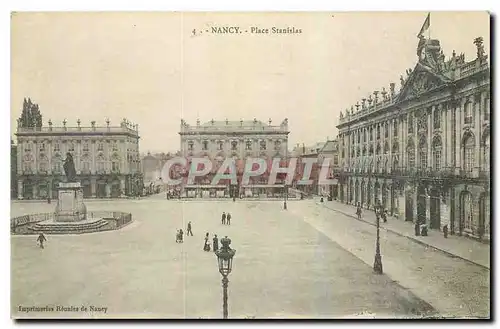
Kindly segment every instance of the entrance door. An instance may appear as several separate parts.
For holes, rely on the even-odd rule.
[[[422,224],[426,222],[426,212],[427,204],[426,206],[427,200],[427,196],[426,198],[425,190],[423,186],[420,186],[418,190],[417,203],[417,220],[419,224]]]
[[[430,202],[430,228],[433,229],[440,229],[440,206],[441,202],[440,198],[439,191],[435,190],[432,191]]]
[[[96,195],[97,198],[105,198],[106,196],[106,183],[104,182],[97,182]]]
[[[414,207],[413,202],[413,196],[410,194],[406,196],[405,207],[405,221],[412,221],[412,223],[414,219],[413,216],[413,211]]]

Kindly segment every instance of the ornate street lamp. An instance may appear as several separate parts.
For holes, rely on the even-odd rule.
[[[375,273],[377,274],[381,274],[383,273],[383,269],[381,256],[380,251],[380,219],[381,213],[380,215],[381,210],[381,206],[379,204],[378,210],[376,210],[376,227],[377,231],[376,238],[376,248],[374,264],[373,268]]]
[[[227,303],[228,297],[227,293],[228,283],[228,276],[231,272],[232,268],[232,261],[235,254],[236,250],[230,248],[231,240],[227,236],[221,239],[222,247],[214,253],[217,255],[219,271],[222,275],[223,297],[223,318],[226,319],[228,318],[228,307]]]

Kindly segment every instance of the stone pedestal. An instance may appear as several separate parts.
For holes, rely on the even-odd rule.
[[[74,222],[84,220],[86,219],[86,207],[83,201],[83,190],[80,182],[73,182],[71,183],[60,183],[58,189],[58,200],[57,205],[55,211],[55,222]]]

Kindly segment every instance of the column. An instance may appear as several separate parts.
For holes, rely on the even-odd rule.
[[[106,191],[106,198],[110,198],[111,196],[111,188],[110,183],[106,183],[105,189]]]
[[[444,135],[442,146],[443,154],[443,162],[442,167],[446,168],[451,167],[451,146],[452,148],[451,142],[452,126],[451,122],[452,116],[450,103],[444,103],[444,106],[442,106],[442,111],[444,112],[442,118],[443,119],[442,123],[443,127]]]
[[[480,167],[481,161],[481,155],[483,152],[483,148],[481,145],[482,130],[481,121],[481,94],[474,95],[474,111],[473,116],[475,131],[475,143],[476,147],[475,158],[475,163],[473,171],[475,175],[477,175]],[[478,176],[473,176],[476,177]]]
[[[426,223],[429,227],[430,225],[430,204],[431,198],[428,190],[426,197]]]
[[[433,122],[434,113],[436,109],[436,105],[432,105],[431,107],[431,111],[430,116],[428,113],[427,116],[427,127],[428,125],[427,134],[427,167],[429,167],[433,168],[432,161],[432,140]]]
[[[18,181],[18,199],[21,200],[23,199],[23,182],[20,178]]]
[[[461,143],[462,142],[461,137],[462,129],[462,123],[463,111],[466,101],[465,97],[458,102],[456,110],[456,115],[455,122],[456,126],[455,133],[456,140],[455,151],[455,171],[458,173],[461,168],[462,168]]]
[[[413,202],[413,222],[416,223],[418,219],[417,205],[418,199],[418,185],[419,184],[415,183],[414,184],[412,187],[412,192],[413,192],[412,196]]]
[[[94,198],[96,197],[96,184],[97,186],[96,178],[91,178],[91,197]]]
[[[401,119],[398,126],[398,130],[399,152],[401,156],[400,155],[399,161],[399,165],[401,169],[405,167],[406,165],[406,158],[405,160],[406,154],[406,141],[405,130],[406,124],[404,118],[404,116],[401,116]]]
[[[123,175],[120,180],[120,187],[121,193],[121,197],[125,197],[125,178]]]

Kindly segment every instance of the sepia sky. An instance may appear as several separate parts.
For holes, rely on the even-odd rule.
[[[78,118],[88,127],[93,119],[103,126],[107,117],[116,125],[124,117],[139,125],[141,152],[179,150],[179,128],[181,117],[194,126],[198,117],[203,122],[211,120],[271,120],[277,125],[285,118],[289,118],[290,144],[303,143],[307,145],[335,137],[339,113],[370,93],[394,82],[399,90],[399,76],[416,64],[417,35],[428,13],[422,12],[390,13],[183,13],[152,13],[14,13],[11,20],[11,124],[14,130],[21,111],[24,97],[29,97],[40,106],[45,126],[49,118],[58,126],[66,117],[69,126],[75,126]],[[473,39],[482,35],[488,55],[490,50],[489,15],[484,12],[432,12],[430,37],[439,39],[445,55],[449,57],[455,48],[457,54],[464,52],[468,61],[476,57]],[[302,30],[302,34],[280,35],[259,35],[246,33],[235,35],[192,34],[193,29],[202,30],[212,26],[238,26],[243,29],[281,27],[294,27]]]

